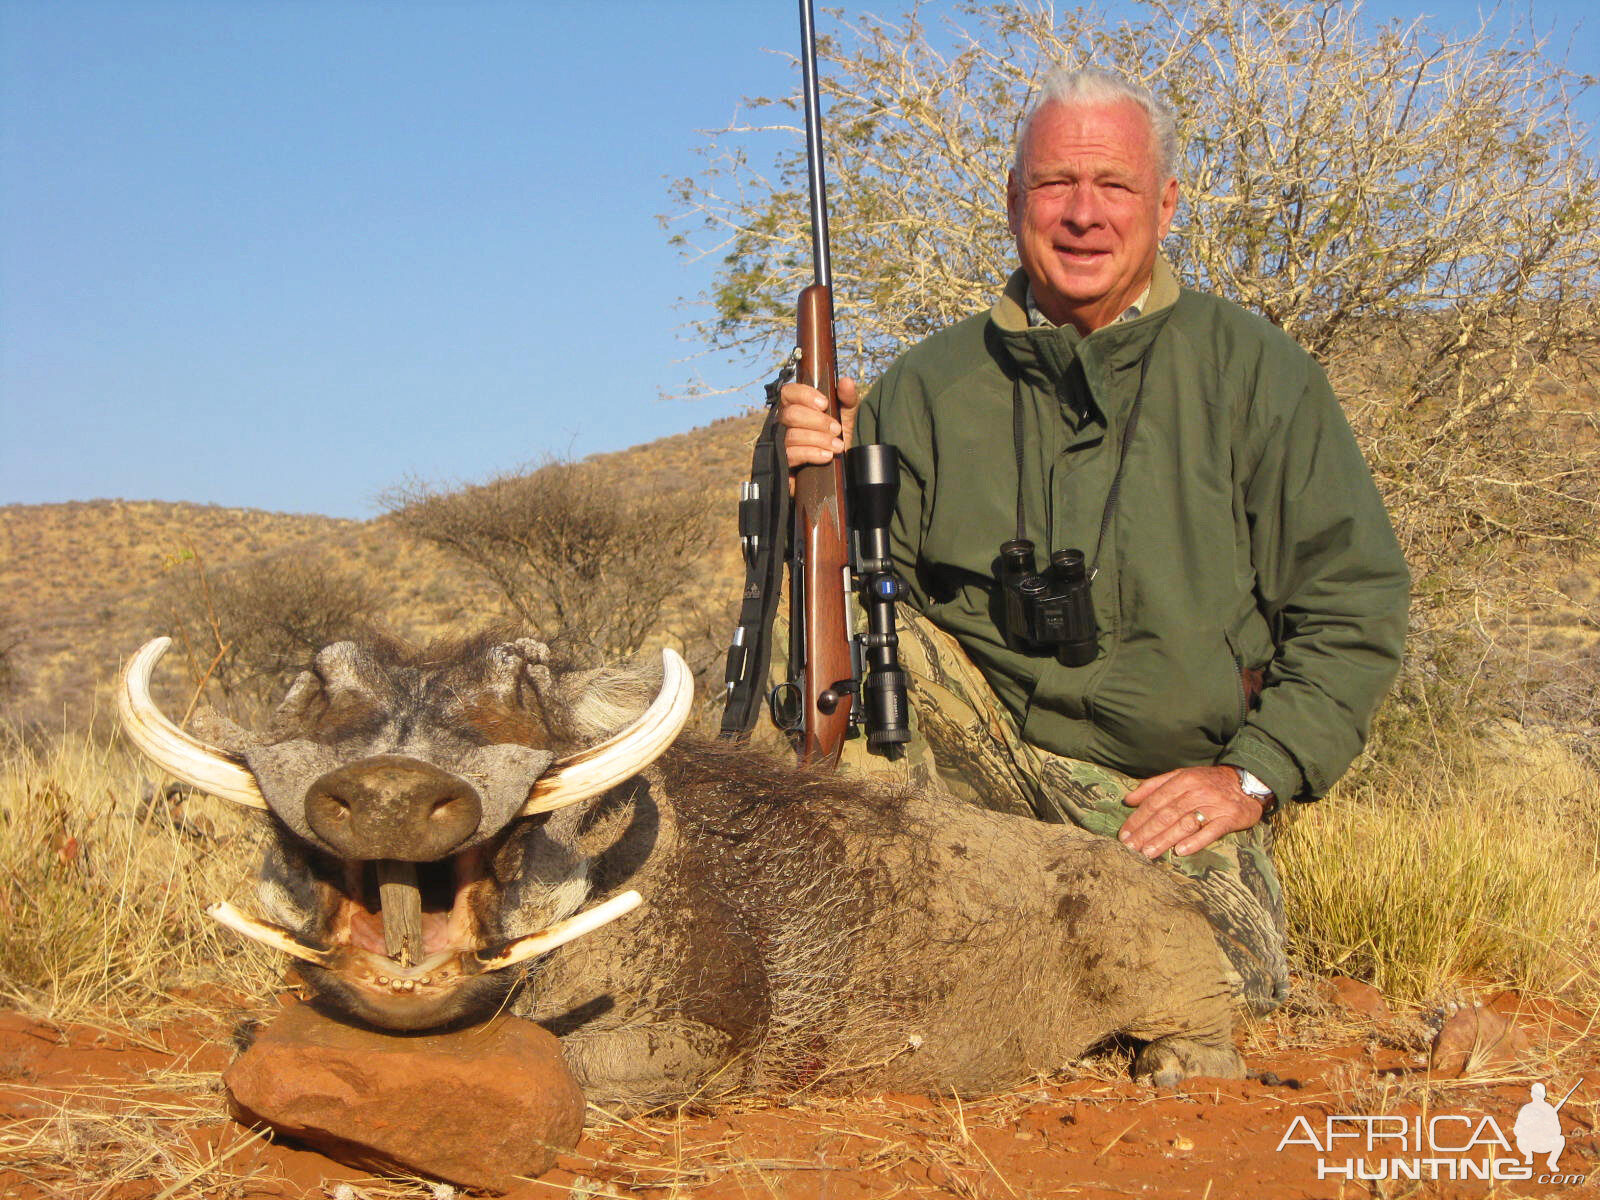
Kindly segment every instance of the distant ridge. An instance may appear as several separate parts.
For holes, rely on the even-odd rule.
[[[20,633],[21,688],[0,702],[0,719],[52,729],[80,726],[105,707],[99,700],[122,659],[149,637],[167,631],[160,596],[168,572],[185,569],[195,553],[211,568],[235,566],[305,546],[327,550],[377,584],[390,597],[385,619],[403,636],[423,638],[487,623],[499,612],[494,593],[437,551],[404,538],[386,515],[365,521],[184,502],[98,499],[50,504],[0,506],[0,626]],[[737,482],[746,472],[760,417],[748,415],[720,419],[707,426],[593,459],[624,468],[624,478],[644,487],[677,480],[704,493],[708,505],[725,513],[725,534],[711,556],[695,608],[720,609],[733,603],[738,585],[733,575]]]

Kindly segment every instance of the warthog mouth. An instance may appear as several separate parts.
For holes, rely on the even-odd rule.
[[[491,944],[485,943],[473,911],[472,897],[492,886],[484,870],[486,853],[478,847],[436,862],[355,861],[345,863],[338,884],[322,880],[317,886],[323,936],[317,943],[221,902],[207,911],[223,925],[314,967],[307,980],[320,992],[334,992],[362,1018],[382,1027],[405,1029],[430,1026],[456,1014],[458,993],[496,973],[534,959],[625,914],[641,903],[638,892],[627,891],[533,934]],[[514,980],[508,979],[493,990],[508,988]]]
[[[387,1028],[418,1028],[454,1018],[471,1005],[471,996],[503,995],[513,983],[486,983],[510,967],[532,960],[627,913],[641,901],[637,893],[625,892],[536,933],[488,945],[473,914],[473,897],[496,886],[485,874],[482,847],[427,863],[390,860],[348,862],[317,881],[316,940],[220,903],[207,911],[235,931],[295,957],[309,966],[308,981],[320,992],[335,992],[364,1018]],[[570,807],[599,795],[644,770],[672,744],[688,719],[694,696],[693,675],[676,651],[662,650],[662,689],[633,721],[603,740],[545,766],[516,810],[516,817],[531,817]],[[149,640],[125,665],[115,697],[123,734],[156,766],[205,792],[253,809],[271,809],[246,753],[209,746],[171,722],[149,696],[150,675],[171,642],[165,637]]]

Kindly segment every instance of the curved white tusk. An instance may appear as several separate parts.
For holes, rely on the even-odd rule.
[[[483,972],[495,971],[547,953],[598,928],[631,911],[643,901],[638,891],[629,890],[536,933],[513,940],[490,957],[476,957],[476,965]]]
[[[147,642],[129,661],[122,674],[115,696],[118,715],[125,735],[136,748],[162,770],[210,795],[263,810],[268,807],[250,770],[180,729],[162,714],[150,697],[149,687],[152,670],[171,644],[171,638],[159,637]]]
[[[593,747],[555,763],[535,784],[518,815],[525,816],[554,810],[599,794],[633,776],[654,761],[673,743],[687,721],[693,698],[693,676],[681,656],[670,648],[663,648],[663,687],[644,713],[633,724]]]
[[[206,910],[207,914],[225,926],[245,936],[304,961],[327,967],[333,962],[336,954],[306,944],[282,927],[258,919],[240,911],[224,900]]]

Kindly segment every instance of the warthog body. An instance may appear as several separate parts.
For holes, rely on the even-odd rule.
[[[1070,1061],[1115,1034],[1146,1042],[1135,1071],[1161,1079],[1243,1072],[1232,1045],[1229,968],[1186,883],[1117,844],[1077,830],[991,813],[935,797],[798,771],[747,752],[683,738],[617,784],[548,812],[526,812],[546,773],[583,760],[583,749],[634,719],[662,686],[660,669],[561,672],[537,643],[476,641],[430,655],[381,644],[325,648],[260,735],[213,718],[199,726],[217,760],[237,763],[270,809],[272,831],[259,890],[261,916],[291,937],[324,1004],[382,1028],[417,1029],[482,1017],[502,1004],[559,1034],[572,1069],[591,1099],[639,1106],[740,1090],[800,1087],[995,1090]],[[639,908],[533,962],[494,970],[503,948],[630,888],[644,896]]]

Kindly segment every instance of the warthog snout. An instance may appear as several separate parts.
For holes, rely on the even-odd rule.
[[[306,795],[306,818],[314,833],[343,857],[364,860],[382,859],[418,862],[432,861],[450,854],[478,830],[482,807],[477,791],[466,780],[426,762],[400,755],[380,755],[360,760],[326,773],[311,784]]]

